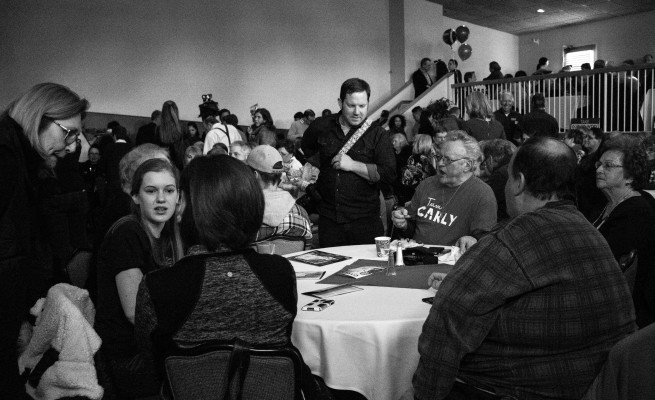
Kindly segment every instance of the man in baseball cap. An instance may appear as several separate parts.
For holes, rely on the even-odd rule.
[[[311,243],[312,233],[308,215],[304,208],[296,204],[295,200],[288,192],[278,188],[284,169],[282,157],[276,149],[269,145],[261,145],[254,148],[248,156],[246,163],[254,172],[264,193],[265,205],[263,223],[257,235],[256,240],[262,240],[275,235],[283,235],[304,237],[307,244]]]

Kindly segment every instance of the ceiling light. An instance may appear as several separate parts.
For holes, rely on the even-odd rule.
[[[546,11],[543,9],[538,9],[537,12],[539,13],[543,13]]]

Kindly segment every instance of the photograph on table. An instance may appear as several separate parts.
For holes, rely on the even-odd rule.
[[[288,258],[289,261],[295,261],[316,266],[323,266],[347,260],[351,258],[351,257],[334,254],[317,250],[309,252],[291,257]]]

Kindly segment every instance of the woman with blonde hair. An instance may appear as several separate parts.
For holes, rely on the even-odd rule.
[[[473,91],[467,97],[465,101],[466,111],[469,117],[469,119],[463,123],[463,128],[467,133],[478,141],[496,139],[506,139],[505,133],[503,125],[494,118],[493,110],[485,94],[479,91]]]
[[[423,179],[436,174],[436,159],[437,149],[431,137],[423,134],[418,134],[414,140],[412,155],[407,159],[407,164],[402,170],[401,184],[411,188],[411,196],[408,190],[407,194],[411,200],[414,190]]]
[[[0,217],[0,305],[0,393],[0,399],[17,399],[25,397],[24,387],[18,375],[16,346],[21,320],[27,313],[28,308],[42,295],[43,279],[37,268],[40,230],[38,224],[38,200],[34,193],[38,167],[44,160],[56,157],[60,158],[76,151],[78,136],[82,130],[82,120],[90,103],[67,87],[54,83],[42,83],[34,86],[11,103],[8,108],[0,117]]]

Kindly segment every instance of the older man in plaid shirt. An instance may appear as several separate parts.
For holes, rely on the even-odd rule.
[[[416,399],[523,399],[580,398],[601,368],[612,345],[633,331],[635,315],[628,287],[607,243],[570,201],[577,157],[566,145],[553,139],[540,137],[529,140],[516,153],[510,165],[508,182],[505,189],[508,212],[513,219],[485,236],[459,259],[453,270],[441,283],[419,340],[420,361],[413,381]]]
[[[264,194],[265,203],[263,223],[257,235],[256,240],[262,240],[275,235],[282,235],[303,237],[307,245],[311,244],[312,234],[308,215],[304,208],[296,204],[295,199],[286,191],[278,188],[284,170],[282,157],[276,149],[268,145],[262,145],[254,148],[248,156],[247,163],[255,173]]]

